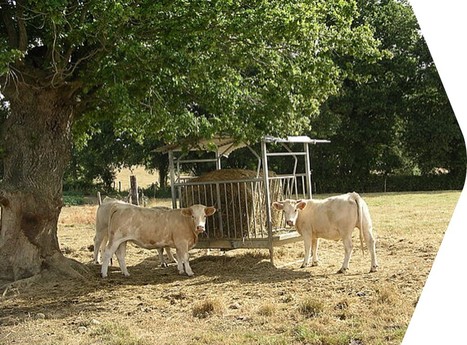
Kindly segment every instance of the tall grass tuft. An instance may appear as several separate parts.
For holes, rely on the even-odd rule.
[[[193,316],[196,317],[201,318],[205,318],[209,317],[213,315],[218,315],[222,316],[224,312],[225,308],[223,303],[217,299],[209,299],[198,303],[194,305],[192,312]]]
[[[321,313],[322,313],[324,308],[324,304],[320,301],[309,298],[302,301],[299,305],[299,312],[303,315],[310,318],[316,317]]]
[[[276,312],[276,306],[272,303],[267,303],[262,305],[261,305],[258,310],[258,314],[262,316],[266,316],[269,317],[273,316]]]

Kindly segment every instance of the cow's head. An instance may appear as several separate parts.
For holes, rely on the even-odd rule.
[[[182,208],[182,214],[187,217],[191,217],[193,221],[194,225],[194,230],[197,234],[201,233],[205,231],[206,217],[212,215],[217,211],[213,206],[208,207],[200,204],[196,204],[191,206],[187,208]]]
[[[283,201],[273,202],[272,206],[276,209],[284,211],[285,222],[287,226],[294,226],[296,222],[298,215],[299,211],[303,210],[307,206],[306,202],[302,200],[297,200],[287,199]]]

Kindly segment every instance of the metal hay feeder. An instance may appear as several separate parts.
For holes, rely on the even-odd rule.
[[[189,151],[200,151],[215,156],[208,158],[188,159],[186,151],[181,146],[173,145],[165,146],[156,151],[169,153],[169,163],[172,203],[173,208],[185,207],[195,203],[215,206],[218,210],[214,216],[208,218],[206,234],[199,238],[196,248],[224,249],[225,250],[241,248],[269,248],[271,263],[275,264],[273,259],[274,247],[301,240],[301,236],[293,229],[285,229],[282,225],[282,214],[271,208],[272,201],[289,198],[312,198],[310,145],[331,142],[327,140],[310,139],[306,136],[290,136],[286,138],[278,138],[267,136],[261,140],[261,151],[260,155],[245,143],[237,143],[231,138],[217,138],[200,142],[188,148]],[[227,157],[233,151],[246,146],[258,160],[257,171],[233,169],[222,169],[222,158]],[[215,170],[203,176],[183,176],[184,165],[193,163],[215,163]],[[268,170],[270,161],[279,157],[287,160],[287,166],[292,167],[292,172],[285,174],[277,174]],[[297,172],[301,158],[303,171]],[[280,150],[270,150],[274,146],[283,148]]]

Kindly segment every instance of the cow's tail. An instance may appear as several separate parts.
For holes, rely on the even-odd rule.
[[[97,192],[97,197],[98,205],[100,206],[102,203],[102,201],[100,192]]]
[[[363,238],[363,223],[364,225],[363,219],[364,215],[363,206],[362,200],[359,194],[353,191],[352,195],[357,205],[357,211],[358,219],[359,225],[358,223],[359,231],[359,235],[362,253],[363,254],[365,253],[364,249]]]
[[[114,215],[117,211],[119,205],[117,204],[113,204],[111,207],[109,214],[108,223],[108,231],[109,231],[112,219]]]
[[[110,241],[111,234],[110,232],[112,219],[115,213],[117,212],[118,207],[119,206],[114,204],[113,206],[112,204],[109,214],[107,232],[107,237],[106,235],[107,241],[102,241],[108,243],[108,241]],[[110,265],[114,264],[113,263],[112,256],[110,259]]]

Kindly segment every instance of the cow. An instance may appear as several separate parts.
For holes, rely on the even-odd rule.
[[[162,248],[157,248],[161,267],[168,267],[168,265],[167,260],[166,262],[163,252],[164,254],[164,248],[165,250],[169,261],[177,263],[175,262],[177,262],[175,258],[173,256],[170,247],[166,247]],[[163,210],[171,210],[171,208],[164,206],[154,206],[156,207],[152,207],[152,209]]]
[[[302,235],[304,242],[305,254],[302,268],[308,266],[310,262],[310,248],[313,256],[312,261],[312,266],[318,265],[318,247],[320,238],[332,240],[342,240],[344,245],[345,253],[343,264],[337,273],[345,273],[348,269],[353,245],[352,242],[352,232],[356,226],[359,230],[361,247],[363,252],[363,243],[362,236],[365,241],[369,250],[371,258],[371,265],[370,272],[376,272],[378,266],[376,257],[375,244],[375,240],[372,233],[372,223],[368,207],[366,203],[358,193],[354,192],[319,200],[312,199],[304,200],[295,200],[289,199],[282,201],[277,201],[273,203],[273,208],[284,211],[285,221],[286,225],[290,227],[295,226],[296,230]]]
[[[206,217],[212,215],[217,211],[214,207],[197,204],[181,209],[163,210],[116,204],[111,209],[109,220],[108,242],[104,252],[101,273],[103,278],[107,277],[110,260],[115,252],[123,275],[130,276],[125,263],[126,243],[130,241],[142,248],[150,249],[168,247],[176,248],[177,262],[179,274],[186,274],[190,277],[194,274],[189,264],[189,256],[188,251],[197,243],[198,235],[205,231]]]
[[[114,204],[118,204],[127,205],[127,203],[123,201],[114,198],[106,197],[102,202],[100,199],[100,194],[98,197],[99,205],[96,212],[96,223],[95,227],[96,231],[94,238],[94,247],[93,260],[95,264],[99,264],[100,257],[104,250],[107,243],[108,233],[108,226],[110,211]]]
[[[108,197],[101,201],[100,194],[98,194],[98,202],[99,206],[96,212],[96,231],[94,239],[94,248],[93,261],[95,264],[99,264],[101,254],[104,250],[107,243],[108,233],[108,227],[110,211],[114,204],[129,205],[128,203],[120,200]],[[163,254],[164,250],[165,249],[169,260],[173,262],[176,262],[171,252],[169,247],[166,248],[158,248],[158,253],[161,267],[168,267],[168,265]],[[157,206],[153,209],[168,210],[171,208],[162,206]]]

